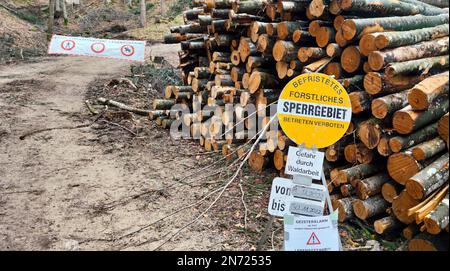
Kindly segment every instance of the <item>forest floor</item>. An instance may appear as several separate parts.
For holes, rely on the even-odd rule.
[[[125,77],[131,80],[143,77],[139,74],[132,74],[130,62],[82,57],[45,57],[45,34],[34,24],[0,10],[0,26],[0,250],[233,250],[282,250],[283,231],[281,219],[275,219],[272,227],[263,234],[268,221],[267,206],[271,183],[277,173],[274,169],[257,174],[244,167],[242,171],[208,212],[204,212],[219,193],[203,198],[222,187],[234,173],[238,163],[225,162],[219,153],[207,153],[194,141],[172,139],[168,132],[146,118],[111,108],[95,105],[101,116],[93,116],[84,103],[88,99],[93,105],[98,97],[117,100],[136,107],[149,109],[153,97],[161,97],[161,91],[171,78],[161,72],[173,70],[178,64],[177,45],[165,45],[158,42],[169,25],[180,20],[180,15],[169,23],[163,21],[156,27],[151,26],[144,29],[133,29],[111,34],[110,29],[115,29],[114,22],[89,30],[96,36],[110,38],[114,35],[151,40],[147,55],[163,57],[170,66],[164,67],[154,66],[149,81],[135,89],[118,81]],[[398,240],[374,242],[367,245],[366,240],[378,239],[367,222],[353,224],[343,224],[340,231],[344,247],[363,250],[398,249]],[[97,14],[106,10],[99,8],[82,17],[89,26]],[[81,30],[81,23],[70,29],[74,34]],[[50,130],[28,134],[39,129]],[[184,230],[170,238],[180,229]]]

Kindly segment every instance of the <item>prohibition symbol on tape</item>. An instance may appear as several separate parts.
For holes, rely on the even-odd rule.
[[[335,143],[344,135],[348,128],[351,120],[351,105],[349,96],[344,88],[338,81],[324,74],[316,73],[309,73],[300,75],[291,80],[283,89],[280,95],[277,107],[277,113],[281,127],[287,136],[297,144],[304,144],[308,148],[316,147],[321,148],[329,146]]]
[[[93,43],[91,46],[91,50],[95,53],[99,54],[105,51],[106,47],[104,43],[99,42],[97,43]]]
[[[314,232],[313,231],[307,242],[307,245],[319,245],[321,244],[320,240],[319,240]]]
[[[125,45],[121,47],[121,53],[125,56],[132,56],[135,52],[135,50],[133,46],[131,45]]]
[[[64,50],[69,51],[75,48],[75,42],[72,40],[65,40],[61,42],[61,48]]]

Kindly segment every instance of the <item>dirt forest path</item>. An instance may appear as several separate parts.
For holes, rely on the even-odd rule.
[[[163,235],[180,227],[191,220],[198,209],[186,210],[166,221],[154,225],[129,236],[124,236],[182,207],[194,202],[207,192],[206,188],[176,184],[175,188],[168,190],[163,188],[174,183],[174,176],[182,176],[195,162],[195,157],[179,155],[187,145],[167,138],[167,132],[149,126],[144,139],[130,139],[132,148],[122,141],[109,140],[94,133],[92,127],[56,130],[39,133],[20,140],[19,136],[31,130],[59,126],[75,126],[92,121],[84,105],[84,99],[88,86],[94,81],[127,74],[130,64],[122,61],[75,57],[42,58],[36,62],[0,67],[0,250],[118,250],[137,249],[152,250],[161,243]],[[230,249],[227,244],[234,241],[235,236],[217,227],[217,222],[205,216],[201,222],[189,228],[163,247],[164,250],[211,250]],[[155,142],[151,147],[139,148],[139,140]]]

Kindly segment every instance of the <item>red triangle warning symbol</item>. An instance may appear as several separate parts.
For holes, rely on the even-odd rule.
[[[314,232],[313,231],[307,242],[307,245],[319,245],[321,244],[320,240],[319,240]]]

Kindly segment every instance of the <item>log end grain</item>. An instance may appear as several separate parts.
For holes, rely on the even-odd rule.
[[[403,185],[405,185],[408,179],[418,172],[421,168],[418,163],[411,154],[400,152],[401,153],[396,153],[388,157],[387,167],[389,174],[395,181]]]

